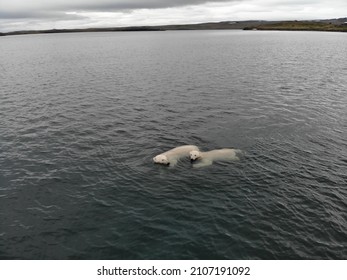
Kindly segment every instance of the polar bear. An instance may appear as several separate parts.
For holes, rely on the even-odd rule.
[[[178,160],[184,157],[189,157],[189,152],[192,152],[199,151],[199,147],[192,145],[183,145],[170,150],[158,155],[153,158],[154,163],[166,165],[174,166],[177,164]]]
[[[205,152],[198,151],[194,150],[190,151],[189,155],[190,155],[191,162],[200,161],[197,163],[192,166],[196,168],[208,166],[212,164],[213,162],[217,160],[222,161],[228,161],[239,160],[238,154],[241,153],[241,150],[224,148],[224,149],[213,150]]]

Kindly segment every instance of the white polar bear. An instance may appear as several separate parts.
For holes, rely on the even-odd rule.
[[[239,160],[238,153],[241,153],[241,150],[231,149],[224,148],[224,149],[213,150],[205,152],[197,151],[194,150],[189,153],[190,155],[191,162],[198,161],[196,160],[200,161],[192,166],[196,168],[212,165],[213,161],[219,160],[222,161],[228,161]]]
[[[185,146],[180,146],[163,153],[158,155],[153,158],[154,163],[167,165],[174,166],[177,164],[178,160],[184,157],[189,157],[189,152],[194,151],[199,151],[199,147],[192,145],[183,145]]]

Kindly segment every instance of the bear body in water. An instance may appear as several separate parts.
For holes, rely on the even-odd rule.
[[[238,155],[242,153],[241,150],[224,148],[225,149],[220,149],[208,151],[206,152],[202,152],[198,150],[193,150],[189,152],[191,162],[196,162],[198,163],[192,165],[196,168],[212,165],[214,161],[233,161],[238,160],[240,159]]]
[[[199,147],[192,145],[183,145],[185,146],[180,146],[170,150],[158,155],[153,158],[154,163],[172,166],[175,166],[180,159],[185,157],[189,158],[189,154],[190,152],[199,151]]]

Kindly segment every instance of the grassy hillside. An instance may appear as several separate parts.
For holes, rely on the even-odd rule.
[[[253,29],[260,30],[289,30],[310,31],[328,31],[343,32],[347,32],[347,24],[337,24],[332,22],[320,21],[282,21],[284,22],[266,23],[262,24],[244,28],[244,30],[249,30]]]

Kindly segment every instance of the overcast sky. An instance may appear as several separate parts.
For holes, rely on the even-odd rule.
[[[278,20],[323,19],[347,17],[347,0],[220,0],[216,1],[202,0],[27,0],[0,0],[0,32],[17,30],[65,28],[110,27],[124,26],[147,25],[175,24],[242,20]]]

